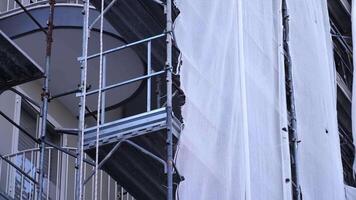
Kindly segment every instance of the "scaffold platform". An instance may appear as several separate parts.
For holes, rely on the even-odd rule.
[[[100,126],[99,137],[99,160],[102,161],[114,149],[118,142],[122,142],[107,160],[101,168],[117,181],[131,194],[138,199],[153,199],[157,200],[166,198],[167,194],[166,183],[166,167],[165,163],[166,153],[166,117],[167,113],[165,108],[161,108],[152,111],[125,118],[112,122],[107,123]],[[96,127],[92,127],[85,130],[84,147],[85,151],[90,157],[95,158]],[[173,116],[173,140],[174,152],[176,152],[176,146],[181,130],[182,124],[177,118]],[[174,192],[181,179],[180,174],[174,173]]]

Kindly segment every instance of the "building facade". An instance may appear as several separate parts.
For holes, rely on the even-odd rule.
[[[70,128],[74,129],[78,127],[78,88],[80,73],[80,64],[78,60],[82,49],[83,4],[82,0],[57,0],[54,18],[54,30],[53,55],[50,82],[51,93],[52,97],[71,90],[71,95],[59,96],[51,100],[48,112],[47,133],[47,140],[75,154],[77,149],[77,136],[70,134],[63,134],[57,130],[61,128]],[[344,180],[348,185],[356,186],[352,168],[355,148],[352,141],[351,114],[352,64],[351,5],[350,0],[328,0],[329,11],[334,45],[334,57],[337,74],[338,119],[344,172]],[[42,31],[19,5],[13,0],[5,0],[0,2],[0,29],[41,66],[45,65],[46,38]],[[42,80],[36,80],[16,87],[12,90],[4,91],[0,96],[0,110],[34,137],[39,138],[40,109],[38,105],[27,101],[17,91],[39,103],[41,102],[42,86]],[[75,158],[52,147],[47,147],[45,157],[45,179],[43,183],[44,193],[44,199],[75,199],[75,178],[76,174],[75,165]],[[38,177],[39,149],[38,144],[30,139],[19,129],[4,119],[0,118],[1,135],[0,148],[1,155],[10,160],[32,177]],[[107,93],[105,121],[109,122],[146,111],[146,94],[147,85],[143,79],[132,84],[119,88]],[[111,55],[107,57],[107,85],[144,75],[147,71],[146,66],[148,62],[144,59],[146,51],[127,48],[121,55]],[[16,199],[37,199],[35,184],[26,176],[21,173],[14,167],[0,159],[0,192],[6,196]],[[102,170],[99,175],[99,191],[100,199],[135,199],[109,175]],[[128,33],[118,31],[116,21],[111,18],[104,20],[103,36],[104,50],[127,44],[133,39],[126,36]],[[21,2],[42,27],[46,27],[49,7],[47,0],[21,0]],[[152,107],[159,108],[164,104],[162,90],[162,77],[153,79],[152,86]],[[98,89],[98,71],[99,59],[94,59],[88,63],[88,87],[92,90]],[[100,50],[100,28],[98,22],[91,28],[89,43],[90,49],[88,53],[93,54]],[[96,121],[96,95],[88,98],[86,118],[87,127],[95,126]],[[94,195],[94,182],[92,178],[86,185],[84,193],[86,199],[92,199]],[[91,13],[90,20],[92,23],[99,14],[96,7],[90,6]],[[164,53],[157,51],[153,59],[156,65],[163,64],[158,61]],[[89,175],[93,167],[86,163],[84,175]],[[181,119],[179,112],[176,108],[177,117]],[[110,16],[117,17],[115,12]],[[175,90],[180,92],[179,87]]]

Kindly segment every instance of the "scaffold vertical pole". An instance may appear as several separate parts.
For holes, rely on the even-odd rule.
[[[85,58],[81,61],[80,72],[81,70],[80,84],[79,88],[81,93],[80,97],[79,108],[79,116],[78,129],[79,131],[77,147],[76,172],[75,191],[75,199],[78,200],[82,199],[83,195],[83,166],[84,168],[83,158],[84,154],[83,149],[84,138],[85,118],[86,97],[87,85],[87,63],[88,45],[89,29],[88,31],[89,21],[89,0],[84,0],[83,11],[83,24],[82,47],[82,57]]]
[[[288,9],[287,5],[286,0],[282,0],[282,6],[283,28],[283,39],[285,70],[286,78],[287,99],[289,115],[289,132],[291,136],[291,154],[293,158],[293,162],[292,173],[294,173],[293,181],[295,189],[293,191],[294,195],[293,195],[296,200],[301,200],[301,191],[299,173],[299,156],[298,147],[299,139],[297,129],[297,122],[295,104],[294,94],[293,77],[293,71],[289,47],[289,18]]]
[[[167,110],[167,200],[173,200],[173,147],[172,124],[172,0],[167,0],[165,8],[166,14],[166,71],[166,75],[167,93],[166,98],[167,96],[166,112]]]
[[[38,183],[39,191],[37,199],[41,200],[43,191],[44,173],[44,168],[45,144],[46,133],[47,121],[48,107],[49,97],[49,91],[50,71],[51,61],[52,47],[53,37],[52,39],[53,28],[54,8],[55,4],[55,0],[49,0],[50,9],[49,7],[48,28],[46,42],[46,47],[45,68],[45,72],[41,97],[42,101],[42,104],[40,112],[40,119],[41,117],[40,126],[40,138],[41,142],[40,145],[39,174],[39,181]]]
[[[103,124],[105,123],[105,113],[106,109],[105,111],[106,105],[106,93],[105,91],[103,92],[102,93],[101,108],[100,123]],[[106,87],[106,83],[107,69],[107,60],[106,56],[103,56],[103,64],[102,68],[103,66],[102,72],[103,70],[102,74],[103,72],[102,81],[102,86],[103,88]]]

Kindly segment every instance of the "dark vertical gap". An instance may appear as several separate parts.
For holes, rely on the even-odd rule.
[[[338,127],[340,142],[340,148],[342,160],[343,172],[344,180],[345,184],[356,187],[356,181],[354,177],[352,168],[355,157],[355,148],[353,144],[351,112],[351,104],[350,97],[352,94],[353,70],[353,61],[351,23],[351,16],[343,6],[340,1],[328,0],[328,7],[330,24],[333,46],[333,54],[335,66],[338,78],[337,97],[337,109]],[[351,1],[347,1],[351,4]]]

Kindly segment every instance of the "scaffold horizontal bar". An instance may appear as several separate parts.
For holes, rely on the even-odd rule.
[[[125,49],[133,46],[147,42],[153,40],[163,37],[167,34],[165,33],[164,33],[144,39],[134,42],[124,45],[111,49],[107,50],[103,52],[102,51],[102,55],[110,54],[111,53]],[[100,56],[100,53],[96,53],[96,54],[91,55],[87,57],[87,60],[89,60]],[[78,60],[81,61],[85,60],[85,57],[79,57]]]
[[[26,101],[32,104],[38,108],[40,108],[39,102],[38,104],[36,101],[29,97],[17,90],[13,88],[10,88],[9,91],[11,91],[15,93],[20,96]]]
[[[65,96],[72,94],[74,94],[78,92],[80,92],[80,90],[79,89],[75,89],[70,91],[69,91],[54,95],[50,97],[50,101],[51,100]]]
[[[22,133],[29,137],[31,139],[38,144],[40,143],[38,139],[31,134],[18,124],[9,117],[4,113],[1,111],[0,110],[0,115],[14,126],[20,130],[20,133]]]
[[[77,88],[78,89],[72,89],[72,90],[61,93],[51,96],[50,95],[50,100],[51,100],[62,97],[73,94],[75,94],[81,91],[81,90]],[[91,85],[88,85],[87,88],[87,90],[90,90],[91,89]]]
[[[152,1],[161,5],[161,6],[165,6],[165,3],[159,0],[150,0]]]
[[[56,129],[54,130],[58,133],[62,133],[72,135],[78,135],[79,131],[79,129],[67,129],[59,128],[61,129]]]
[[[164,71],[166,70],[161,70],[163,71],[160,71],[153,73],[152,74],[139,77],[125,81],[115,84],[110,85],[101,89],[102,92],[115,88],[125,85],[142,80],[152,77],[160,75],[166,72]],[[88,96],[95,94],[99,92],[99,89],[98,89],[91,91],[85,94]],[[82,95],[80,94],[81,95],[76,95],[78,96]]]

